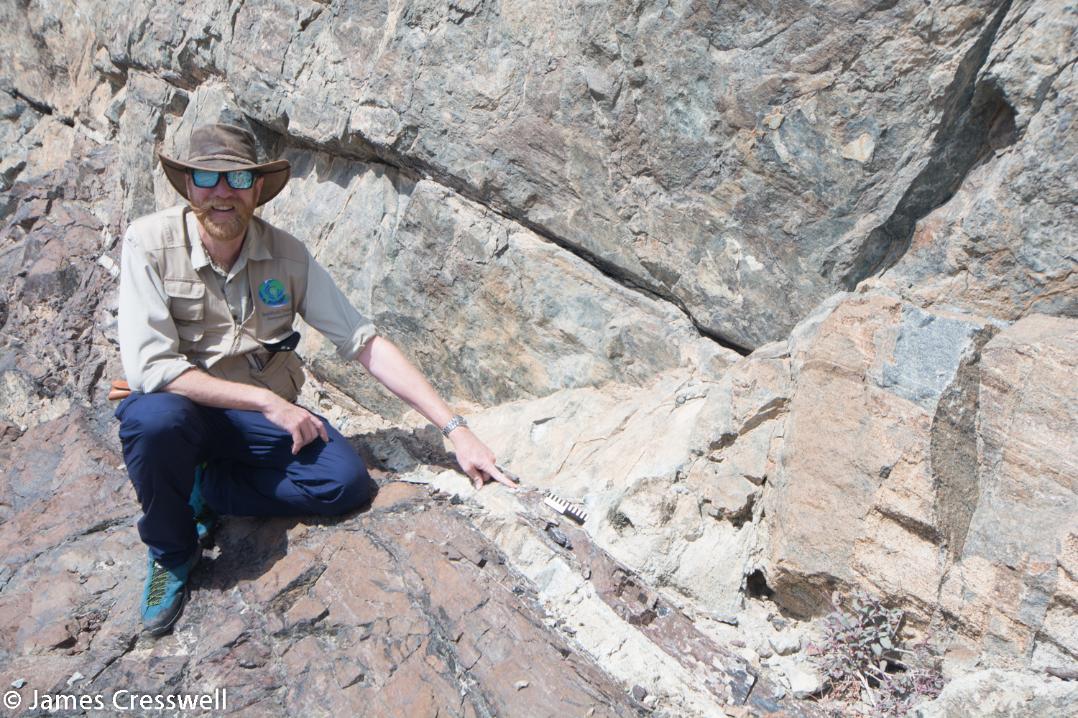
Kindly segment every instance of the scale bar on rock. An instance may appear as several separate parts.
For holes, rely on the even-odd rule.
[[[558,496],[551,491],[547,491],[543,502],[558,513],[567,517],[579,524],[584,524],[588,517],[588,513],[584,510],[583,506],[573,504]]]

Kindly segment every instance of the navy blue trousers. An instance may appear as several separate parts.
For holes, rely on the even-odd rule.
[[[125,462],[143,512],[137,530],[156,561],[169,568],[182,564],[199,548],[193,513],[188,503],[197,465],[207,462],[201,488],[207,505],[219,514],[251,516],[341,515],[369,503],[378,489],[361,459],[341,434],[323,418],[329,437],[328,443],[317,438],[293,457],[291,435],[270,422],[259,412],[201,406],[184,397],[164,392],[146,393],[134,392],[116,407]]]

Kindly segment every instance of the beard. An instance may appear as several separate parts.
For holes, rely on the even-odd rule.
[[[253,202],[249,205],[241,201],[227,200],[215,200],[211,199],[201,204],[191,203],[192,210],[200,224],[209,236],[215,240],[225,242],[242,239],[255,209]],[[215,208],[232,208],[232,213],[224,219],[213,218],[213,209]]]

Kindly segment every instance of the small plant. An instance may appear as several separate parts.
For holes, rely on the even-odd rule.
[[[915,704],[938,696],[944,682],[925,644],[910,650],[899,647],[899,633],[904,616],[901,610],[885,608],[878,599],[858,591],[849,600],[845,608],[840,607],[840,598],[837,593],[832,596],[833,611],[823,620],[823,638],[819,644],[809,644],[808,653],[814,655],[824,674],[830,700],[841,704],[839,715],[864,715],[898,717],[906,715]]]

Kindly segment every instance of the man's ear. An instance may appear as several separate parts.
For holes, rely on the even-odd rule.
[[[255,192],[255,203],[257,207],[258,201],[260,199],[264,180],[263,176],[258,175],[255,180],[254,186]]]

